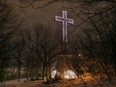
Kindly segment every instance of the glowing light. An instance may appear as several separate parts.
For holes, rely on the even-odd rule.
[[[81,54],[79,54],[79,57],[81,57]]]
[[[72,19],[67,18],[67,11],[62,11],[62,17],[59,16],[55,16],[55,20],[59,22],[62,22],[63,27],[62,28],[63,38],[63,42],[68,42],[68,38],[67,25],[68,23],[73,24],[74,24],[74,20]]]
[[[53,70],[51,74],[51,77],[54,78],[57,72],[56,70]]]
[[[63,76],[67,79],[71,78],[67,75]]]
[[[67,79],[72,79],[77,78],[77,76],[72,70],[68,70],[64,72],[64,77]]]

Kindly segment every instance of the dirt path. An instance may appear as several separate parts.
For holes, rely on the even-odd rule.
[[[43,81],[44,80],[32,81],[28,82],[24,82],[24,80],[21,80],[21,82],[19,82],[16,80],[10,80],[12,81],[7,81],[3,83],[0,83],[0,87],[5,87],[3,86],[8,87],[47,87],[45,86],[40,86]]]
[[[21,82],[17,82],[17,80],[15,80],[4,82],[5,84],[5,86],[4,85],[3,83],[0,83],[0,87],[79,87],[83,87],[85,85],[81,82],[80,81],[79,79],[74,79],[76,80],[61,80],[57,82],[48,84],[41,84],[45,81],[41,80],[35,81],[23,82],[26,80],[21,80]],[[111,80],[114,81],[111,83],[113,84],[109,84],[108,81],[96,80],[94,82],[90,80],[90,81],[85,82],[86,86],[89,87],[94,87],[92,86],[101,87],[116,87],[116,80],[113,80],[115,81]]]

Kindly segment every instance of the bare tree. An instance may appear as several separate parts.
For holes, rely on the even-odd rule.
[[[0,80],[1,82],[4,78],[4,72],[7,65],[8,67],[8,62],[10,59],[10,53],[13,49],[15,47],[12,47],[12,44],[14,40],[12,39],[14,39],[14,35],[17,30],[17,29],[20,25],[21,24],[17,24],[16,19],[17,16],[14,14],[13,15],[12,8],[9,4],[8,4],[6,0],[2,1],[4,0],[0,0]]]
[[[18,74],[17,72],[18,76],[17,74],[18,78],[18,82],[20,82],[21,74],[21,67],[23,66],[24,60],[24,52],[25,48],[24,37],[22,37],[22,38],[15,43],[14,42],[15,48],[12,52],[12,56],[14,57],[14,60],[16,60],[16,65],[18,69]]]
[[[41,61],[42,65],[42,76],[43,80],[44,78],[48,73],[46,72],[48,72],[51,65],[56,59],[56,57],[62,53],[61,49],[59,49],[60,45],[59,41],[58,40],[57,38],[56,40],[55,32],[51,31],[50,29],[51,29],[50,27],[46,27],[45,25],[45,27],[42,25],[36,25],[34,28],[33,34],[34,34],[31,40],[31,44],[26,46],[28,47],[35,52],[38,56],[39,61]]]
[[[112,19],[113,15],[112,17],[112,12],[108,14],[104,14],[97,16],[94,17],[89,19],[89,24],[90,24],[88,28],[85,28],[84,33],[84,35],[82,36],[77,37],[77,39],[74,44],[73,47],[73,49],[74,53],[78,53],[80,51],[85,55],[85,59],[82,59],[84,60],[79,62],[79,60],[78,61],[78,65],[82,63],[83,65],[80,67],[88,67],[84,69],[87,69],[85,70],[91,72],[93,75],[100,74],[102,78],[102,73],[104,73],[108,76],[110,83],[111,81],[111,77],[114,76],[115,76],[115,61],[114,57],[112,57],[115,47],[114,45],[116,41],[115,41],[114,37],[115,39],[116,34],[114,33],[115,31],[115,20]],[[112,42],[113,40],[113,44]],[[113,45],[113,49],[112,47]]]

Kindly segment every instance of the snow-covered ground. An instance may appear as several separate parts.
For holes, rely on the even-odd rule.
[[[25,79],[21,79],[21,82],[16,81],[18,80],[7,81],[3,83],[0,83],[0,87],[116,87],[116,80],[112,80],[110,85],[108,81],[109,80],[104,80],[96,79],[98,80],[95,79],[85,78],[82,80],[83,79],[68,80],[59,80],[58,82],[47,84],[43,84],[44,81],[43,80],[33,81],[25,82]],[[84,84],[83,82],[84,80]],[[84,86],[85,85],[87,86]]]

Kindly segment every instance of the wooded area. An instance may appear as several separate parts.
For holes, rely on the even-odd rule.
[[[7,0],[0,0],[0,82],[14,79],[18,79],[19,83],[21,78],[27,78],[27,80],[33,80],[44,79],[44,77],[51,79],[51,71],[50,71],[53,65],[57,60],[58,62],[59,57],[63,56],[63,58],[61,61],[61,57],[59,62],[63,62],[67,67],[69,64],[69,69],[71,69],[76,73],[77,77],[84,74],[85,73],[90,73],[94,79],[95,76],[100,76],[100,78],[107,78],[109,82],[112,82],[112,78],[116,78],[116,0],[47,0],[46,3],[41,6],[35,7],[34,3],[40,1],[38,0],[31,0],[31,1],[27,6],[17,5],[18,6],[23,9],[30,7],[34,9],[40,9],[45,8],[50,5],[55,3],[56,2],[62,3],[62,9],[66,9],[72,13],[75,20],[78,19],[82,21],[78,24],[72,25],[72,29],[68,36],[70,39],[68,43],[63,43],[62,40],[61,31],[60,33],[58,29],[53,29],[52,25],[48,25],[48,26],[41,23],[37,23],[33,25],[33,29],[31,29],[27,30],[23,29],[23,24],[24,20],[20,20],[20,18],[13,10],[13,6],[8,3]],[[70,3],[77,3],[77,5],[67,6],[64,5],[65,2]],[[82,29],[82,33],[78,33],[78,27],[81,27],[79,26],[84,26]],[[68,56],[66,55],[71,55],[70,58],[64,58]],[[103,4],[105,6],[99,6]]]

